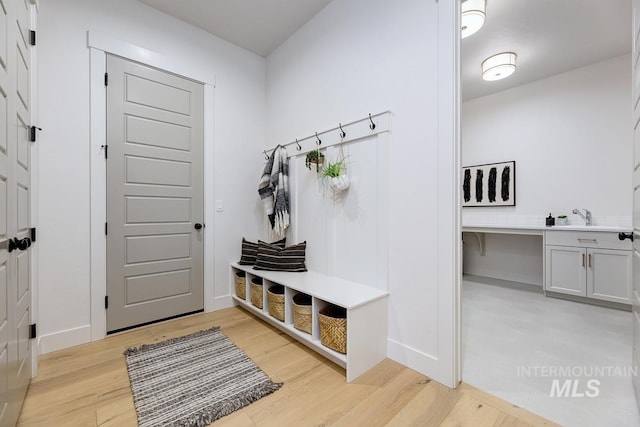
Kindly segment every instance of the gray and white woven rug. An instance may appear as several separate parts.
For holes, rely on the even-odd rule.
[[[282,384],[275,383],[240,349],[234,345],[217,327],[185,336],[126,350],[125,355],[139,426],[206,426],[214,421],[264,397],[280,388]]]

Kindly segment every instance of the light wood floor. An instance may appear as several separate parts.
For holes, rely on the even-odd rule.
[[[344,370],[239,308],[231,308],[211,313],[195,315],[111,336],[101,341],[44,355],[40,363],[38,376],[31,381],[18,426],[136,426],[136,416],[123,354],[126,348],[165,340],[214,326],[220,326],[222,331],[241,348],[276,382],[285,382],[280,390],[216,422],[216,426],[248,427],[253,426],[459,426],[538,426],[555,424],[465,384],[451,390],[393,361],[386,360],[350,384],[346,383]]]

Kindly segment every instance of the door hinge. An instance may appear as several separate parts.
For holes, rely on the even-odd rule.
[[[31,228],[30,229],[30,238],[32,242],[36,242],[36,229],[37,228],[33,227]]]
[[[105,310],[108,309],[109,305],[109,297],[107,296],[105,296]]]
[[[101,149],[105,150],[104,151],[105,159],[109,158],[108,157],[108,145],[101,145]]]
[[[36,44],[36,31],[32,30],[30,30],[29,33],[29,37],[30,45],[35,46]]]
[[[35,323],[29,325],[29,339],[33,339],[37,337],[37,328]]]
[[[105,72],[104,77],[104,82],[105,86],[108,86],[108,81],[109,81],[108,77],[108,73]]]
[[[27,129],[29,129],[29,141],[32,142],[36,142],[36,131],[41,131],[42,129],[42,128],[34,126],[31,126]]]
[[[109,223],[105,222],[105,235],[108,235],[108,224]]]

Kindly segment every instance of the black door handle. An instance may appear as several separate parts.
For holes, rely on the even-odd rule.
[[[8,248],[8,252],[10,253],[19,248],[19,244],[20,242],[17,238],[13,237],[15,238],[9,240]]]
[[[204,226],[204,225],[200,223],[195,223],[194,227],[196,230],[200,230],[205,227]]]
[[[23,251],[27,249],[31,246],[32,242],[30,238],[24,238],[19,240],[19,239],[14,237],[14,238],[9,240],[8,251],[10,253],[18,249]]]
[[[624,240],[628,238],[629,239],[633,242],[634,241],[634,237],[633,233],[626,233],[620,232],[618,235],[619,240]]]

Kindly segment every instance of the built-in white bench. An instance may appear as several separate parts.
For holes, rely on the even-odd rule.
[[[230,272],[230,282],[234,302],[241,307],[291,336],[345,369],[347,381],[350,382],[383,360],[387,356],[388,292],[343,279],[310,271],[302,273],[292,272],[275,272],[258,270],[232,262]],[[320,331],[319,312],[329,304],[333,304],[345,308],[347,315],[347,353],[342,354],[322,345],[320,341]],[[299,292],[312,296],[312,333],[308,334],[295,328],[293,324],[293,297]],[[285,318],[283,322],[271,316],[268,311],[267,290],[274,285],[283,285],[285,292]],[[255,277],[263,278],[263,308],[259,308],[251,304],[250,291],[251,280]],[[246,301],[235,294],[235,278],[237,272],[243,272],[246,279]]]

